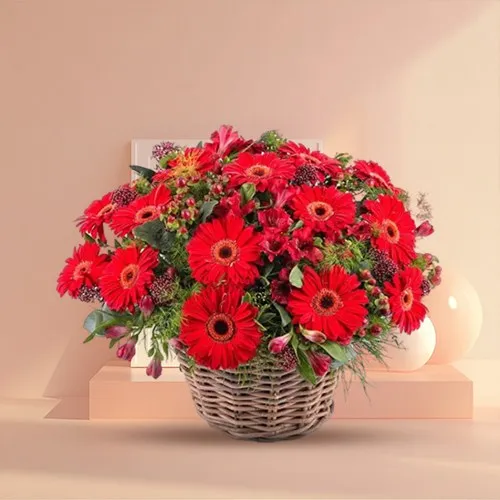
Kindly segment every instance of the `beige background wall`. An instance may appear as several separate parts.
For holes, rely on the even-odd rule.
[[[328,151],[344,150],[381,162],[403,186],[430,193],[438,233],[429,243],[446,264],[461,268],[480,293],[486,317],[482,335],[471,356],[500,358],[500,336],[498,330],[498,292],[500,136],[499,40],[500,1],[472,0],[0,0],[0,128],[2,181],[1,322],[0,395],[25,397],[78,395],[86,393],[88,379],[111,355],[103,343],[81,346],[84,334],[80,326],[89,306],[58,298],[54,290],[57,274],[79,237],[72,223],[90,201],[127,179],[130,138],[205,136],[221,123],[231,123],[248,136],[277,127],[288,137],[322,138]]]

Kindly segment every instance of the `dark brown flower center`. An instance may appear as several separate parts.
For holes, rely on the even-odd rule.
[[[257,178],[262,178],[270,176],[272,171],[270,168],[264,165],[257,164],[248,168],[245,172],[247,176]]]
[[[223,239],[214,244],[211,249],[211,254],[213,259],[216,263],[221,265],[228,266],[237,260],[239,253],[239,249],[236,243],[236,241],[228,239]]]
[[[316,201],[308,204],[307,208],[308,212],[312,217],[314,219],[321,221],[327,220],[329,218],[334,214],[333,208],[329,204],[320,201]]]
[[[156,218],[158,215],[158,209],[154,206],[147,206],[138,211],[135,216],[135,221],[138,223],[143,223],[151,220]]]
[[[343,305],[343,303],[339,295],[334,291],[329,289],[323,288],[315,294],[311,302],[311,306],[316,313],[317,314],[323,316],[330,316],[335,314]]]
[[[115,208],[117,206],[113,203],[111,203],[105,206],[98,212],[97,217],[103,217],[107,215],[112,212]]]
[[[216,313],[211,316],[208,321],[206,325],[206,331],[209,337],[214,341],[223,343],[227,342],[232,339],[236,332],[235,324],[233,320],[229,315],[222,313]]]
[[[91,267],[91,262],[89,261],[81,261],[75,268],[73,274],[73,279],[77,280],[78,279],[84,278],[89,272]]]
[[[385,235],[386,239],[391,243],[396,243],[399,241],[400,237],[400,233],[397,224],[390,220],[384,220],[382,224],[382,230]]]
[[[402,292],[401,297],[401,306],[404,311],[406,311],[411,310],[414,300],[413,292],[411,288],[407,288]]]
[[[139,266],[135,264],[130,264],[124,268],[120,274],[120,283],[123,289],[127,289],[131,288],[136,283],[139,273]]]

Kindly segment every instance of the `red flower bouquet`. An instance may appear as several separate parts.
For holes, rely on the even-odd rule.
[[[272,130],[254,141],[243,139],[232,127],[224,126],[211,135],[211,140],[194,148],[182,148],[167,142],[154,147],[157,170],[132,165],[140,178],[92,202],[77,223],[85,242],[76,249],[59,276],[57,292],[88,302],[93,300],[98,306],[84,322],[89,334],[87,341],[97,337],[107,338],[122,359],[132,359],[145,328],[153,331],[148,353],[152,361],[146,372],[155,378],[161,375],[161,361],[173,350],[193,366],[208,370],[243,374],[261,367],[299,375],[305,383],[314,386],[330,374],[352,372],[362,376],[365,352],[382,360],[385,344],[397,341],[393,331],[410,333],[419,327],[427,312],[421,298],[439,284],[441,269],[435,256],[417,252],[416,241],[434,232],[427,217],[410,213],[408,193],[394,185],[383,167],[371,161],[354,161],[346,153],[331,157],[285,139]]]

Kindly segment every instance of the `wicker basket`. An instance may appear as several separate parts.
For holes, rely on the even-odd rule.
[[[184,353],[177,351],[180,367],[189,385],[198,414],[211,426],[223,431],[234,438],[261,441],[271,441],[287,439],[305,435],[315,430],[333,413],[334,403],[333,398],[336,382],[335,378],[331,372],[313,385],[308,382],[296,371],[286,373],[270,364],[245,373],[244,379],[240,373],[228,370],[224,371],[212,370],[197,365],[193,367]]]

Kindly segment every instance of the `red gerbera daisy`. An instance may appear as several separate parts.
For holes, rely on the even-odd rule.
[[[110,262],[104,270],[100,281],[101,293],[104,300],[111,309],[119,311],[126,310],[133,312],[136,305],[138,305],[142,297],[147,294],[147,286],[153,281],[154,277],[153,269],[158,265],[158,252],[150,247],[146,247],[142,252],[137,246],[131,246],[124,249],[120,248],[116,250]]]
[[[422,273],[419,269],[410,267],[395,275],[392,282],[386,282],[384,287],[389,297],[389,301],[393,322],[400,330],[409,334],[420,326],[425,317],[427,310],[426,306],[421,302],[422,296],[422,287],[423,277]]]
[[[365,206],[368,211],[362,218],[369,224],[371,231],[371,241],[373,246],[380,250],[387,252],[392,259],[399,264],[408,264],[416,257],[415,248],[415,223],[410,214],[399,199],[389,195],[381,195],[375,200],[370,200],[365,203]]]
[[[372,161],[357,160],[353,166],[353,172],[355,176],[364,181],[373,187],[381,187],[392,190],[394,187],[388,174],[380,165]]]
[[[290,141],[279,148],[278,153],[290,158],[298,168],[306,165],[313,166],[316,174],[318,174],[320,182],[324,180],[325,175],[329,175],[335,179],[342,171],[340,162],[319,151],[312,151],[302,144],[298,144]]]
[[[293,316],[293,322],[301,325],[308,329],[321,331],[332,341],[348,341],[362,325],[367,315],[367,310],[365,306],[368,302],[366,292],[360,289],[360,282],[356,276],[348,274],[343,267],[336,265],[329,270],[319,275],[310,267],[304,268],[303,288],[293,288],[288,302],[288,308]]]
[[[97,286],[100,277],[107,264],[107,255],[100,255],[100,248],[97,244],[87,242],[74,249],[73,256],[66,260],[66,265],[60,274],[58,279],[57,290],[62,297],[66,292],[71,298],[77,298],[82,287],[91,288]]]
[[[210,222],[204,223],[199,226],[191,240],[186,247],[189,255],[188,260],[194,279],[205,284],[217,284],[222,281],[226,281],[231,284],[244,285],[253,283],[259,275],[256,265],[260,255],[260,246],[261,236],[253,231],[253,227],[245,227],[243,218],[232,216],[228,216],[221,219],[215,219]]]
[[[111,228],[115,231],[116,234],[122,237],[132,232],[133,229],[147,222],[157,219],[164,210],[166,206],[171,200],[171,192],[163,185],[159,185],[148,194],[135,200],[127,206],[119,209],[115,212],[110,223]]]
[[[353,196],[349,193],[343,193],[334,187],[312,187],[305,185],[301,187],[296,197],[291,202],[296,217],[304,221],[305,226],[320,232],[324,232],[328,235],[339,231],[347,227],[354,222],[356,209]]]
[[[79,217],[77,220],[77,225],[82,234],[88,233],[92,238],[101,240],[104,244],[106,241],[103,225],[109,222],[113,213],[117,207],[117,205],[113,200],[113,192],[108,193],[101,199],[93,201],[84,212],[83,216]]]
[[[294,165],[287,161],[281,159],[274,153],[255,154],[245,153],[241,153],[234,162],[227,165],[224,169],[224,174],[230,176],[230,187],[238,187],[245,183],[253,183],[258,191],[264,191],[271,188],[273,184],[281,179],[291,179],[296,171]]]
[[[183,307],[183,315],[179,340],[188,346],[187,352],[199,364],[215,370],[220,369],[234,369],[255,357],[262,335],[255,321],[258,310],[247,302],[242,303],[242,291],[238,289],[225,287],[209,287],[187,299]]]

